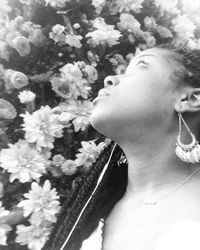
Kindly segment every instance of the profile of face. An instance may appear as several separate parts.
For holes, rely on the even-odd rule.
[[[91,125],[101,133],[112,139],[121,137],[137,136],[146,131],[151,132],[155,131],[156,128],[165,126],[171,122],[171,119],[174,114],[174,103],[176,98],[175,83],[172,76],[173,74],[174,66],[168,59],[167,50],[159,48],[151,48],[137,54],[131,61],[123,75],[109,76],[105,78],[103,91],[99,91],[100,96],[94,100],[94,108],[90,117]]]

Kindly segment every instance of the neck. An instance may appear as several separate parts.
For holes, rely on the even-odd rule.
[[[143,143],[137,143],[130,140],[122,143],[118,143],[121,147],[126,155],[128,162],[128,181],[127,188],[125,196],[129,198],[136,195],[142,199],[151,199],[157,198],[161,193],[166,191],[182,182],[186,178],[198,167],[197,164],[192,164],[186,163],[182,161],[176,156],[175,151],[176,136],[175,135],[168,138],[165,137],[155,140],[155,138],[150,138]]]

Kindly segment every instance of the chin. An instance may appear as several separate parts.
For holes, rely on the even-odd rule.
[[[93,127],[98,131],[102,133],[103,133],[104,128],[106,123],[108,122],[105,118],[103,114],[100,115],[99,113],[93,111],[91,115],[90,116],[90,123],[92,126]]]
[[[111,139],[114,139],[115,136],[112,134],[116,131],[115,128],[114,123],[115,125],[114,117],[110,114],[105,112],[105,109],[104,112],[98,112],[101,110],[99,110],[95,112],[94,110],[90,116],[90,123],[92,127],[93,127],[102,134]]]

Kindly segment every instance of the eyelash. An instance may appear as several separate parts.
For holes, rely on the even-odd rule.
[[[141,63],[146,64],[144,65],[148,65],[148,63],[142,60],[140,60],[135,64],[137,65]]]

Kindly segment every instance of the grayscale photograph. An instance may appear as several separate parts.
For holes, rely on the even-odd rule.
[[[0,250],[200,250],[200,0],[0,0]]]

